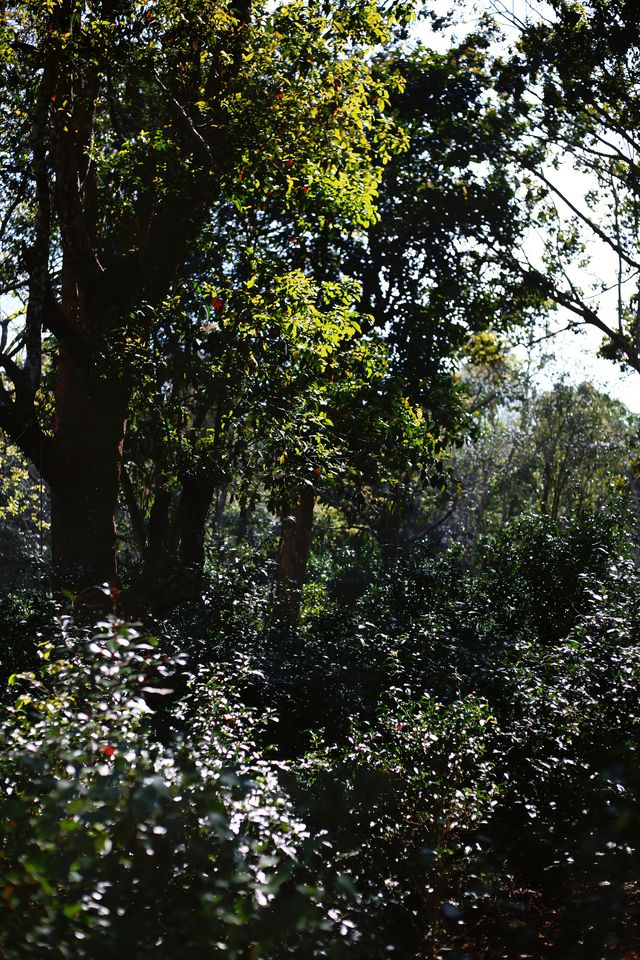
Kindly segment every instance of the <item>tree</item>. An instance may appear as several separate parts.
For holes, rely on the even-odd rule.
[[[380,74],[399,69],[406,83],[392,95],[391,109],[407,139],[408,149],[391,158],[383,173],[379,199],[379,219],[364,232],[334,242],[334,254],[363,285],[363,298],[378,330],[387,330],[395,351],[396,360],[413,398],[435,409],[442,400],[443,412],[451,385],[451,373],[471,335],[485,330],[505,331],[528,322],[545,308],[544,298],[524,278],[513,257],[526,238],[531,208],[514,156],[526,128],[516,107],[494,89],[491,30],[480,29],[443,53],[419,46],[410,55],[402,51],[377,63]]]
[[[484,409],[476,435],[452,455],[451,474],[456,486],[455,492],[449,492],[451,509],[447,511],[440,530],[447,540],[464,544],[471,557],[475,554],[479,543],[485,535],[497,533],[522,514],[545,514],[553,522],[586,515],[613,514],[634,496],[636,479],[630,465],[637,459],[638,421],[624,406],[585,382],[576,386],[560,381],[547,391],[536,389],[514,370],[510,379],[503,385],[494,410]]]
[[[416,470],[435,459],[444,443],[429,415],[405,397],[385,338],[362,329],[368,318],[359,311],[357,285],[343,281],[318,284],[298,269],[273,277],[255,273],[248,282],[213,299],[225,304],[197,326],[185,312],[184,345],[175,344],[151,364],[134,405],[135,415],[127,446],[126,499],[145,563],[140,590],[166,603],[173,589],[197,591],[202,567],[207,514],[216,487],[222,486],[245,504],[261,499],[284,520],[278,579],[299,590],[303,580],[310,541],[313,501],[318,498],[342,503],[372,481],[412,464]],[[174,316],[164,336],[183,329]],[[295,524],[286,518],[300,514]]]
[[[375,5],[328,7],[290,3],[276,7],[200,0],[140,3],[25,0],[3,4],[0,16],[0,54],[4,118],[1,146],[3,260],[0,269],[0,289],[15,298],[16,311],[3,321],[0,360],[4,373],[0,398],[0,425],[42,473],[51,489],[53,564],[58,582],[75,589],[116,578],[115,516],[125,436],[141,354],[146,354],[159,314],[190,274],[203,237],[225,203],[241,209],[271,195],[286,209],[294,205],[292,163],[326,213],[365,224],[373,215],[373,199],[379,174],[377,147],[388,135],[382,84],[372,76],[366,51],[389,37],[385,16]]]
[[[16,581],[23,572],[25,565],[39,557],[42,562],[47,551],[48,529],[47,493],[43,484],[38,482],[35,471],[18,448],[0,433],[0,578],[5,585]]]
[[[341,267],[361,283],[363,309],[371,316],[365,328],[383,332],[391,348],[391,365],[406,400],[423,411],[434,437],[460,438],[468,428],[469,409],[455,377],[461,356],[473,336],[489,330],[506,331],[530,322],[546,308],[546,297],[523,274],[514,255],[526,237],[531,199],[523,189],[514,156],[526,126],[511,102],[496,95],[492,73],[491,32],[480,29],[442,54],[420,45],[409,54],[403,49],[381,57],[375,65],[382,77],[399,70],[405,84],[394,89],[390,111],[407,138],[407,149],[393,156],[384,169],[379,194],[379,218],[366,229],[346,236],[328,227],[310,237],[302,254],[308,262],[322,264],[327,275]],[[392,556],[401,547],[404,527],[424,489],[442,480],[432,458],[407,458],[392,471],[364,470],[364,484],[350,484],[331,502],[344,508],[352,521],[373,529],[385,552]]]
[[[137,497],[126,491],[153,580],[163,556],[175,573],[177,560],[200,568],[207,508],[217,487],[251,500],[261,491],[285,518],[298,512],[302,490],[313,485],[317,494],[363,518],[363,508],[390,544],[409,472],[431,476],[432,448],[418,462],[405,443],[407,411],[421,410],[418,433],[428,431],[432,438],[458,434],[466,417],[453,374],[456,353],[473,329],[514,325],[540,305],[496,252],[517,243],[526,223],[508,147],[521,130],[511,108],[492,97],[485,36],[474,36],[445,55],[421,48],[408,57],[401,49],[375,61],[374,71],[383,89],[393,90],[390,115],[402,132],[407,148],[390,157],[382,178],[377,219],[345,231],[343,219],[308,202],[311,189],[292,164],[290,187],[298,202],[284,209],[268,195],[252,207],[225,208],[208,230],[206,250],[194,264],[190,287],[171,301],[148,366],[149,379],[141,383],[127,452]],[[308,532],[286,520],[284,542],[300,558],[295,567],[303,571],[306,553],[294,547],[296,528],[308,546]],[[382,347],[381,334],[388,349],[385,374],[364,370],[363,361]],[[335,297],[341,284],[354,317]],[[344,275],[353,275],[360,287],[359,301]],[[322,301],[332,284],[334,307]],[[358,371],[349,365],[360,349]],[[317,315],[310,329],[308,322],[312,305]],[[394,457],[399,476],[391,476]]]
[[[378,201],[379,218],[365,229],[345,234],[326,224],[301,240],[300,260],[329,276],[343,268],[361,284],[365,331],[384,332],[396,386],[412,408],[420,410],[432,438],[443,444],[463,435],[469,424],[469,411],[454,372],[472,335],[493,329],[506,331],[530,321],[545,308],[545,297],[526,279],[512,257],[526,233],[530,205],[512,158],[524,127],[513,105],[495,94],[491,72],[491,32],[480,30],[443,54],[419,45],[411,54],[401,49],[377,59],[376,68],[382,78],[399,72],[405,83],[394,87],[390,110],[407,140],[407,149],[391,157],[383,172]],[[359,417],[357,429],[350,425],[349,436],[359,436],[359,451],[353,455],[366,467],[329,492],[329,502],[343,509],[352,522],[368,525],[391,556],[400,546],[403,522],[420,490],[438,480],[437,458],[423,450],[422,458],[414,456],[395,434],[384,439],[367,429],[366,417]],[[379,407],[373,401],[369,423],[373,423]]]
[[[497,89],[513,101],[529,128],[518,158],[532,193],[540,199],[538,222],[547,236],[544,263],[523,262],[523,272],[542,295],[569,312],[569,327],[592,326],[604,335],[602,354],[640,372],[640,300],[637,276],[640,270],[640,184],[638,159],[640,119],[639,82],[640,19],[637,4],[628,0],[575,2],[571,0],[552,0],[546,6],[550,15],[525,21],[511,18],[520,33],[515,52],[503,62]]]

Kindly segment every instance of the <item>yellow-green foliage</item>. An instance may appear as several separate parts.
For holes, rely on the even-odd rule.
[[[0,525],[7,526],[14,524],[24,529],[32,525],[38,527],[41,521],[44,529],[48,529],[48,520],[41,513],[41,490],[38,481],[34,479],[28,463],[17,447],[9,442],[4,436],[0,434]]]

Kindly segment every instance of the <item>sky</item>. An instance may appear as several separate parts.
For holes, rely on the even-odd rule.
[[[548,359],[540,371],[537,378],[542,388],[550,387],[555,381],[564,378],[575,384],[588,380],[597,388],[626,404],[634,413],[640,413],[640,373],[632,370],[624,372],[613,362],[597,356],[598,349],[602,338],[595,329],[586,328],[579,333],[567,331],[550,340],[546,340],[533,348],[534,363],[542,359],[546,353],[554,353],[553,357]],[[520,348],[515,351],[520,357],[524,357],[524,351]]]
[[[640,413],[640,373],[632,370],[623,371],[618,365],[597,355],[603,336],[595,328],[585,327],[580,333],[566,332],[551,340],[556,357],[541,373],[541,382],[552,381],[563,374],[574,382],[589,380],[595,385],[624,403],[636,413]],[[535,19],[539,13],[545,14],[546,3],[535,0],[480,0],[481,4],[494,10],[499,16],[502,10],[507,16],[502,22],[508,23],[509,15],[518,17],[522,20]],[[598,275],[606,281],[615,282],[617,261],[610,251],[600,246],[591,254],[598,265]],[[572,184],[577,182],[575,173],[568,164],[555,174],[555,183],[571,198]],[[607,305],[606,298],[602,303],[603,317],[614,317],[615,303]],[[558,326],[563,326],[563,318],[570,319],[569,314],[558,311]],[[589,188],[589,184],[577,184],[581,192]]]

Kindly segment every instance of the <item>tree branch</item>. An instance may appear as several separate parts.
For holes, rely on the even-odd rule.
[[[32,247],[24,253],[29,275],[29,291],[25,327],[26,360],[24,369],[25,375],[25,388],[34,397],[41,379],[43,317],[48,283],[51,211],[46,141],[50,105],[57,78],[57,62],[51,48],[45,54],[43,71],[34,108],[31,130],[32,167],[36,196],[35,237]]]
[[[0,382],[0,427],[31,461],[49,485],[55,483],[57,476],[57,460],[52,439],[41,430],[33,403],[19,391],[17,385],[15,399],[12,399],[5,387]],[[6,358],[2,358],[2,366],[6,368]],[[21,369],[18,374],[23,375]]]
[[[528,168],[557,196],[576,214],[576,216],[592,230],[594,234],[613,250],[626,264],[636,270],[640,269],[640,261],[634,260],[620,247],[592,220],[574,204],[570,201],[564,193],[557,187],[540,171],[532,167]]]
[[[137,500],[131,479],[124,465],[121,467],[121,487],[131,522],[132,531],[137,544],[143,556],[147,545],[147,527],[143,513]]]
[[[572,297],[562,291],[554,289],[549,292],[550,297],[557,303],[581,318],[585,324],[586,323],[600,330],[624,355],[629,365],[640,373],[640,357],[634,347],[625,336],[608,326],[597,313],[583,301],[572,285]]]

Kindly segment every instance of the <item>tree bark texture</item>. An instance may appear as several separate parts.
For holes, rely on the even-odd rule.
[[[202,575],[204,566],[206,523],[218,481],[216,474],[196,476],[188,476],[183,479],[181,497],[176,522],[179,545],[179,555],[182,567],[198,580]]]
[[[114,584],[117,578],[115,517],[119,486],[128,399],[128,391],[117,370],[102,372],[83,362],[63,348],[59,357],[54,436],[56,452],[56,475],[51,486],[52,516],[52,553],[54,581],[59,588],[67,587],[76,591],[105,583]]]
[[[276,574],[274,612],[277,619],[295,623],[299,619],[302,597],[302,592],[306,579],[307,566],[311,548],[315,496],[312,488],[307,488],[300,496],[292,513],[286,517],[283,524],[282,539]]]

